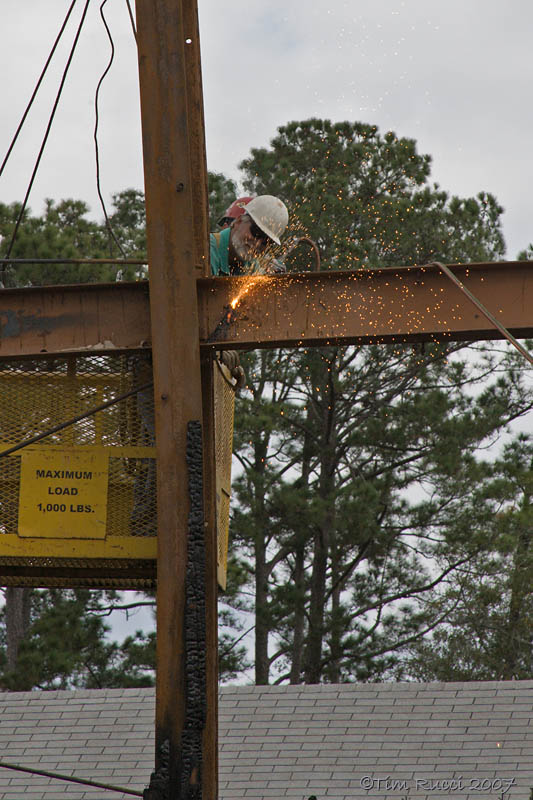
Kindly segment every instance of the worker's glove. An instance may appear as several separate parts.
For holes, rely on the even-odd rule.
[[[234,350],[225,350],[220,352],[220,360],[230,371],[232,377],[236,382],[235,389],[238,390],[242,388],[246,383],[246,376],[244,370],[240,364],[238,352]]]
[[[239,366],[235,367],[231,372],[232,376],[236,381],[235,390],[237,391],[243,388],[246,384],[246,375],[243,367],[239,365]]]
[[[273,258],[267,264],[265,268],[265,274],[272,275],[277,274],[281,274],[286,273],[286,265],[281,261],[279,259]]]
[[[252,274],[272,275],[277,274],[281,274],[286,272],[286,265],[281,260],[265,255],[261,255],[252,262]]]

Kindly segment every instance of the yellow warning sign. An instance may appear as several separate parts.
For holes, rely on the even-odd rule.
[[[65,451],[55,450],[26,451],[21,457],[21,466],[18,535],[25,537],[68,538],[81,538],[104,539],[106,532],[108,470],[108,458],[103,453],[71,450]]]

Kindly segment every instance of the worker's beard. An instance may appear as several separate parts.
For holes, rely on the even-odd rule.
[[[252,259],[253,255],[253,249],[247,245],[239,242],[235,242],[233,246],[234,252],[237,259],[243,263]]]
[[[248,261],[251,261],[256,253],[256,248],[243,240],[239,230],[234,230],[231,239],[231,247],[234,257],[242,264]]]

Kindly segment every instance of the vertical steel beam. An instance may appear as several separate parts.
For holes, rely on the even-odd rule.
[[[158,578],[157,605],[156,766],[163,788],[148,789],[146,797],[165,797],[166,767],[169,774],[169,800],[191,797],[215,800],[217,793],[216,728],[217,669],[216,650],[216,571],[214,485],[213,400],[210,358],[202,363],[200,355],[196,279],[208,273],[207,179],[198,26],[196,0],[136,0],[149,266],[158,467]],[[189,518],[191,494],[186,456],[188,432],[202,422],[205,550],[205,595],[200,598],[187,567],[188,533],[193,524]],[[198,657],[198,642],[186,645],[187,638],[202,633],[186,627],[185,616],[196,613],[205,600],[206,673],[198,703],[206,703],[207,713],[199,754],[191,734],[191,719],[198,728],[198,709],[188,708],[191,681],[187,681],[188,658],[193,649]]]

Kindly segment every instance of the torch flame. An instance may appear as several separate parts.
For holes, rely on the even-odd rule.
[[[230,301],[230,305],[232,309],[235,309],[243,297],[259,282],[268,277],[264,275],[256,275],[254,276],[250,276],[248,280],[244,285],[236,296]]]

